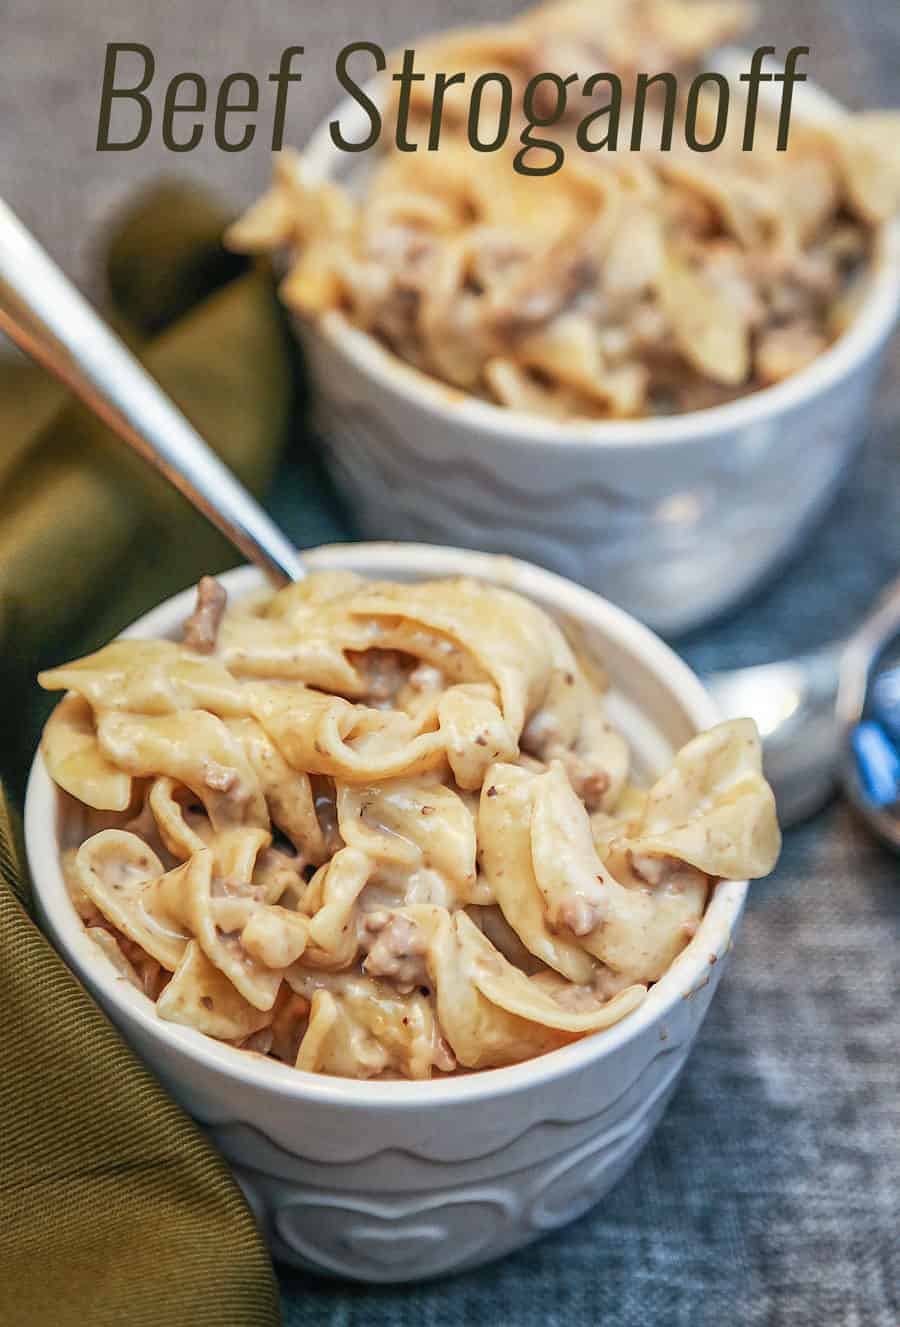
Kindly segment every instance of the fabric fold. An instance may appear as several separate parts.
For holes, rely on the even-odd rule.
[[[225,1162],[124,1043],[24,911],[29,889],[21,862],[19,832],[5,795],[0,789],[0,979],[2,1018],[0,1042],[0,1262],[0,1321],[9,1327],[121,1327],[271,1327],[279,1321],[277,1287],[267,1250]]]

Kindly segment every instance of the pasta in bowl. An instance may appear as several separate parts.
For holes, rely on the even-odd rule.
[[[645,980],[627,978],[629,986],[648,986],[631,1013],[616,1005],[618,1020],[596,1033],[589,1031],[594,1018],[623,994],[606,986],[599,993],[585,980],[571,980],[532,955],[500,919],[498,907],[482,900],[456,907],[451,900],[400,905],[395,891],[389,891],[381,910],[441,909],[453,923],[436,939],[426,936],[434,954],[411,953],[420,946],[377,944],[386,933],[376,916],[374,938],[366,937],[352,966],[339,971],[316,968],[308,961],[317,941],[305,937],[306,947],[294,970],[305,967],[312,973],[310,988],[290,996],[311,1003],[317,989],[326,990],[338,1008],[337,1037],[323,1036],[318,1054],[337,1055],[363,1055],[368,1082],[344,1076],[346,1065],[319,1063],[317,1072],[295,1067],[296,1024],[289,1039],[263,1009],[254,1014],[265,1025],[261,1039],[244,1026],[241,1036],[220,1040],[186,1023],[164,1018],[143,987],[145,978],[155,995],[164,969],[157,959],[143,960],[137,943],[117,939],[115,923],[86,927],[74,905],[60,862],[98,834],[135,832],[147,839],[170,878],[156,889],[156,900],[177,895],[182,909],[191,897],[194,921],[202,934],[205,903],[229,896],[207,887],[204,845],[178,863],[160,841],[153,809],[145,809],[139,825],[126,829],[123,820],[133,809],[86,812],[82,804],[52,783],[44,757],[37,755],[31,778],[26,809],[26,839],[37,907],[44,926],[76,974],[177,1099],[204,1125],[235,1171],[279,1259],[334,1274],[372,1281],[414,1280],[485,1262],[569,1220],[613,1184],[643,1145],[665,1107],[727,962],[747,886],[728,879],[725,861],[706,865],[723,876],[705,891],[705,906],[686,900],[696,917],[687,928],[696,934],[677,936],[671,960],[659,947],[656,952],[663,974],[651,981],[643,956],[631,950]],[[661,809],[668,804],[679,819],[682,815],[663,777],[677,753],[705,729],[715,728],[717,716],[710,700],[688,669],[657,639],[632,619],[587,591],[539,569],[512,560],[432,547],[365,544],[324,549],[305,555],[310,569],[404,583],[419,580],[436,583],[430,607],[440,611],[439,590],[449,577],[494,584],[525,598],[566,626],[561,648],[574,651],[585,694],[602,700],[588,702],[592,717],[621,734],[631,753],[630,779],[645,791],[617,794],[600,780],[578,780],[588,772],[555,752],[504,760],[508,785],[552,773],[551,786],[562,774],[580,781],[574,820],[588,816],[593,846],[618,881],[618,868],[606,847],[609,829],[599,802],[589,813],[584,801],[614,797],[629,821],[640,819],[649,856],[655,856],[654,837],[666,832]],[[458,1064],[455,1070],[434,1063],[428,1018],[443,1017],[433,989],[422,1009],[422,1033],[415,1040],[404,1030],[402,1056],[409,1056],[412,1043],[432,1074],[431,1082],[409,1081],[402,1068],[379,1069],[385,1040],[396,1055],[389,1025],[391,1004],[422,994],[417,985],[406,994],[403,989],[420,971],[399,969],[405,960],[445,973],[445,995],[451,1003],[450,1028],[440,1028]],[[466,873],[449,865],[460,860],[461,838],[443,834],[431,843],[432,867],[412,867],[411,858],[422,837],[444,823],[431,813],[410,818],[419,827],[413,839],[393,834],[410,810],[408,801],[397,806],[384,802],[356,819],[397,841],[387,869],[394,880],[409,880],[417,872],[434,872],[425,881],[431,899],[438,899],[435,875],[458,879]],[[150,683],[160,674],[145,670],[140,690],[132,690],[127,700],[164,731],[175,697],[185,704],[182,712],[202,709],[198,670],[184,669],[160,689]],[[130,629],[122,643],[159,642],[163,653],[180,652],[185,623],[194,613],[193,592],[169,602]],[[535,714],[540,685],[537,672],[522,673],[517,653],[509,651],[492,686],[510,709],[496,709],[516,722],[516,697],[525,694],[523,734]],[[211,823],[200,798],[181,790],[158,788],[154,801],[164,824],[166,804],[178,833],[192,829],[205,845]],[[481,791],[462,789],[450,775],[448,760],[442,779],[435,779],[436,768],[413,776],[428,792],[426,806],[443,805],[455,796],[476,825]],[[278,622],[259,615],[261,577],[247,568],[223,577],[234,615]],[[56,752],[65,765],[64,780],[79,776],[79,755],[96,736],[95,722],[83,707],[83,725],[72,724],[70,750]],[[371,1002],[363,1012],[359,984],[370,981],[390,996],[384,1021],[356,1041],[356,1020],[372,1013]],[[275,893],[274,876],[297,856],[290,835],[278,829],[269,847],[257,850],[257,859],[268,851],[268,885]],[[113,704],[106,707],[117,742],[122,740],[122,717],[139,712],[126,706],[124,690],[114,683]],[[256,1008],[224,977],[214,978],[221,996],[231,1001],[207,1013]],[[345,759],[343,747],[357,739],[338,725],[326,742],[318,760]],[[132,779],[132,790],[149,778],[111,764],[102,777],[118,779],[117,804],[127,795],[124,780]],[[93,679],[83,675],[79,685],[87,701],[65,683],[79,705],[103,710]],[[286,890],[276,906],[292,913],[305,933],[312,918],[294,906]],[[146,882],[147,865],[122,872],[126,907],[137,877]],[[201,789],[218,818],[229,797],[224,788]],[[517,854],[522,846],[508,840],[505,819],[493,841],[497,851]],[[546,883],[560,864],[537,855],[530,866]],[[753,837],[742,840],[739,852],[775,851],[767,831],[752,848]],[[192,653],[200,665],[220,662],[229,634],[222,630],[217,654]],[[256,922],[248,937],[260,954],[272,940]],[[368,978],[361,972],[364,947],[378,968],[398,967]],[[107,859],[90,851],[105,887],[116,883],[117,872],[104,876]],[[166,926],[171,940],[183,947],[188,930],[183,921]],[[518,988],[524,979],[531,1004],[523,1020],[519,1003],[510,1011],[503,1006],[521,1000]],[[462,1060],[495,1062],[498,1045],[505,1051],[498,1068],[471,1069]],[[542,802],[555,835],[556,812],[552,785]],[[486,797],[493,784],[482,781],[485,803],[501,812],[506,793]],[[247,685],[251,674],[238,672],[231,656],[229,688]],[[364,708],[389,716],[396,712],[382,695]],[[544,1011],[550,998],[554,1016],[543,1024],[531,1017],[537,1000]],[[572,931],[571,950],[599,966]],[[268,679],[262,685],[290,692],[296,681]],[[384,756],[384,738],[368,746],[368,759]],[[696,849],[683,840],[675,850],[686,863]],[[722,790],[728,782],[723,751],[716,779]],[[764,791],[758,804],[763,814],[754,822],[760,832],[767,823]],[[320,827],[330,836],[337,826],[333,815],[325,814]],[[141,980],[141,990],[119,958],[123,951]],[[265,1044],[267,1036],[287,1051],[280,1061]],[[525,740],[552,742],[552,734],[539,728]],[[638,802],[649,812],[649,789],[658,791],[646,820],[638,816]],[[724,843],[714,822],[706,822],[710,842]],[[453,686],[469,688],[488,685],[459,677]],[[546,638],[556,640],[556,629],[539,616]],[[306,633],[308,663],[317,647],[314,635]],[[234,829],[227,823],[213,832],[223,850],[222,837]],[[552,1026],[588,1012],[582,1025]],[[349,650],[351,666],[361,668],[360,651]],[[335,774],[309,774],[311,783],[335,778]],[[232,714],[219,722],[240,727],[242,719]],[[380,903],[373,883],[366,905]],[[363,695],[341,698],[354,709]],[[601,662],[607,674],[608,690],[596,670]],[[484,759],[481,745],[473,742],[475,760]],[[215,696],[207,689],[201,698],[211,706]],[[279,631],[275,625],[268,633],[270,648]],[[217,770],[213,770],[213,782],[228,783]],[[285,811],[270,814],[270,821],[281,821]],[[237,837],[247,840],[247,826],[242,824]],[[178,955],[172,952],[168,960],[177,971]],[[578,906],[569,920],[581,925]],[[215,705],[221,708],[225,693],[220,688]],[[526,604],[525,623],[536,620]],[[500,955],[500,989],[494,952]],[[313,863],[301,877],[322,869]],[[182,873],[173,891],[171,873]],[[347,783],[355,797],[362,785]],[[738,777],[731,787],[736,794],[743,781]],[[383,1046],[371,1059],[374,1040]],[[233,894],[242,908],[243,890]],[[487,870],[505,869],[492,860]],[[257,841],[266,834],[256,825]],[[457,808],[459,825],[467,823]],[[660,881],[664,893],[673,885]],[[195,625],[203,639],[202,620]],[[760,792],[751,771],[750,784]],[[241,866],[236,855],[228,865]],[[652,889],[648,881],[637,892]],[[234,916],[227,922],[238,931]]]
[[[101,825],[64,859],[74,902],[88,930],[129,980],[155,999],[158,1016],[313,1071],[363,1078],[386,1075],[414,1078],[511,1064],[610,1026],[633,1011],[697,930],[713,880],[766,875],[775,863],[779,841],[772,794],[762,776],[758,738],[751,720],[725,723],[691,740],[647,792],[630,784],[628,746],[604,713],[603,687],[549,616],[519,594],[466,577],[401,585],[324,570],[280,591],[229,607],[219,581],[202,580],[182,641],[118,641],[85,658],[41,673],[43,687],[66,694],[46,725],[42,748],[50,776]]]
[[[853,116],[815,85],[815,46],[793,100],[789,152],[773,146],[775,115],[761,119],[752,152],[743,152],[739,132],[749,53],[713,49],[744,27],[749,10],[743,5],[631,0],[603,5],[573,0],[524,12],[517,20],[411,42],[427,80],[414,85],[410,108],[417,152],[347,153],[334,145],[330,125],[338,122],[347,141],[364,141],[370,121],[355,100],[334,108],[297,157],[279,153],[272,189],[230,232],[234,246],[283,256],[283,293],[302,345],[326,461],[364,536],[458,544],[526,558],[595,589],[668,637],[704,624],[739,600],[793,552],[828,504],[867,428],[871,397],[900,302],[897,117],[876,113]],[[731,84],[731,132],[718,150],[703,154],[677,140],[663,152],[654,107],[644,118],[646,151],[630,152],[626,104],[617,151],[578,151],[577,119],[605,101],[581,95],[582,82],[597,71],[620,69],[629,91],[635,70],[713,69]],[[568,94],[568,113],[544,133],[567,147],[565,165],[548,177],[523,177],[513,169],[519,122],[502,150],[476,153],[467,140],[466,101],[484,70],[503,72],[519,95],[537,70],[579,75]],[[439,147],[430,152],[420,104],[434,93],[434,71],[465,74],[465,84],[448,88]],[[372,85],[367,90],[391,124],[388,87]],[[777,84],[760,91],[761,113]]]
[[[588,0],[552,0],[507,22],[438,34],[419,46],[419,82],[389,94],[388,119],[402,100],[414,142],[384,151],[359,190],[322,176],[318,151],[278,154],[271,191],[228,230],[234,248],[287,254],[282,299],[305,320],[337,312],[411,367],[457,390],[510,409],[558,421],[629,419],[707,409],[783,381],[811,364],[854,320],[879,228],[900,211],[900,115],[888,111],[785,120],[779,100],[770,96],[750,114],[729,114],[731,92],[688,94],[675,73],[637,74],[648,69],[700,72],[725,41],[748,30],[753,9],[731,0],[630,0],[599,6]],[[509,141],[480,147],[467,101],[480,110],[502,81],[516,105]],[[689,146],[675,130],[700,122],[705,146]],[[459,87],[441,89],[446,71],[458,71]],[[435,97],[443,110],[438,132],[432,116]],[[390,62],[392,82],[401,76],[399,55]]]

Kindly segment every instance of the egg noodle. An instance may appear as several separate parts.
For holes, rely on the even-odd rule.
[[[88,933],[125,978],[154,1000],[159,1017],[308,1070],[353,1077],[414,1077],[510,1064],[607,1027],[631,1013],[692,937],[716,879],[757,877],[770,871],[780,847],[773,797],[760,771],[759,740],[751,720],[726,723],[692,740],[648,791],[630,784],[628,747],[604,714],[604,679],[574,652],[560,628],[537,606],[509,591],[466,579],[404,584],[365,581],[348,572],[319,572],[290,587],[227,604],[223,587],[205,577],[182,641],[125,639],[40,676],[45,689],[66,692],[46,726],[41,748],[52,778],[83,806],[80,840],[63,858],[67,883]]]

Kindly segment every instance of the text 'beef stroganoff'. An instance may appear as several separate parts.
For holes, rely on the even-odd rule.
[[[128,639],[41,675],[42,686],[67,693],[48,721],[41,746],[52,778],[85,807],[82,841],[63,860],[67,883],[87,930],[126,978],[155,1000],[159,1016],[309,1070],[346,1076],[415,1078],[517,1062],[609,1026],[632,1011],[693,936],[715,879],[758,877],[772,869],[780,846],[773,797],[761,774],[758,736],[750,720],[726,723],[692,740],[649,791],[630,785],[627,745],[604,715],[603,683],[544,612],[514,593],[465,578],[403,585],[320,571],[295,585],[228,605],[223,587],[206,578],[181,642]]]
[[[900,203],[900,114],[843,115],[819,127],[793,118],[786,151],[776,151],[777,117],[760,117],[751,151],[743,149],[743,116],[732,114],[723,143],[710,153],[692,152],[676,134],[670,150],[660,150],[663,115],[655,101],[648,102],[639,151],[630,151],[627,106],[617,150],[578,150],[577,123],[591,102],[574,93],[561,120],[544,119],[566,154],[562,168],[543,178],[514,171],[518,140],[489,153],[474,152],[467,139],[467,100],[475,77],[492,70],[509,79],[517,94],[541,71],[584,76],[602,69],[633,79],[635,70],[696,70],[713,49],[748,26],[753,13],[746,4],[676,0],[560,0],[505,24],[446,33],[416,46],[416,58],[427,79],[411,88],[410,118],[420,126],[416,152],[391,151],[370,176],[361,198],[315,177],[301,157],[286,152],[277,157],[273,189],[230,230],[229,242],[239,250],[287,252],[291,266],[281,289],[285,302],[307,319],[338,312],[417,369],[467,394],[557,420],[625,418],[706,408],[781,381],[811,363],[846,329],[856,312],[878,227]],[[438,149],[427,150],[435,71],[463,71],[465,83],[445,88]],[[716,107],[701,100],[699,119],[716,123]]]

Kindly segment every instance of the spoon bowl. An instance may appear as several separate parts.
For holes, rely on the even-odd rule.
[[[874,609],[846,642],[838,642],[794,659],[711,674],[705,679],[725,717],[751,716],[757,722],[762,739],[765,771],[774,791],[783,828],[814,815],[833,792],[837,778],[850,801],[881,839],[900,852],[900,756],[893,799],[889,784],[892,735],[883,718],[888,701],[872,699],[879,666],[900,634],[900,579],[889,586]]]

